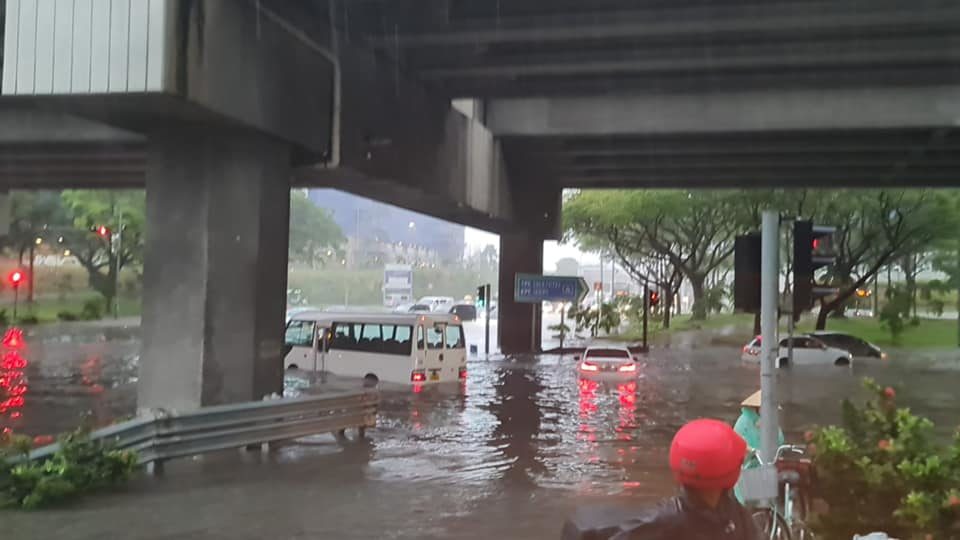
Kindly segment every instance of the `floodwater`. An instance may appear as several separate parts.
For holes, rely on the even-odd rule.
[[[739,349],[698,344],[653,350],[635,379],[601,384],[578,379],[573,357],[546,356],[524,359],[470,360],[467,384],[420,388],[384,388],[379,425],[366,443],[338,444],[326,436],[315,437],[266,456],[230,453],[172,463],[163,479],[141,478],[123,493],[93,496],[70,508],[39,513],[0,513],[0,519],[27,538],[396,538],[461,539],[494,537],[556,539],[564,516],[578,504],[608,501],[637,506],[672,493],[673,485],[665,469],[666,449],[676,428],[697,416],[735,420],[739,401],[759,387],[759,368],[739,363]],[[65,429],[89,410],[97,422],[132,412],[136,357],[135,337],[56,345],[29,345],[28,387],[16,429],[35,435]],[[784,427],[789,441],[816,423],[839,421],[840,398],[859,395],[860,379],[867,375],[899,388],[898,400],[936,421],[940,434],[949,435],[958,421],[960,365],[955,358],[913,358],[894,352],[889,361],[860,362],[853,368],[793,368],[779,372]],[[291,392],[303,385],[303,379],[291,374],[286,383]]]

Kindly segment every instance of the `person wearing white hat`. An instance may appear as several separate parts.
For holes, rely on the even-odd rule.
[[[760,467],[760,462],[756,457],[754,451],[760,449],[761,439],[760,422],[761,392],[759,390],[749,396],[741,402],[741,413],[734,426],[734,431],[744,439],[748,447],[748,452],[743,465],[744,469]],[[784,445],[784,436],[781,429],[778,434],[778,445]],[[738,500],[743,501],[740,492],[736,488],[734,492]]]

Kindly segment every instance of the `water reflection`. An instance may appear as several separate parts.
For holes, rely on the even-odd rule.
[[[28,380],[25,374],[28,364],[22,330],[18,328],[9,328],[2,339],[2,356],[0,356],[0,433],[6,434],[12,431],[20,431],[20,426],[24,423],[23,410],[26,403],[29,386]]]
[[[544,468],[538,457],[538,437],[541,425],[541,414],[539,406],[539,395],[543,388],[535,371],[521,368],[509,368],[501,370],[494,384],[495,390],[495,398],[489,405],[490,410],[498,421],[490,444],[500,450],[509,462],[503,473],[503,480],[509,483],[532,485],[536,475],[542,474]]]

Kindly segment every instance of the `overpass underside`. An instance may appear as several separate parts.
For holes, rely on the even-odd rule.
[[[682,188],[960,186],[960,33],[960,4],[938,0],[757,1],[647,0],[489,0],[335,0],[238,2],[151,0],[113,0],[107,8],[95,9],[95,0],[52,2],[7,0],[4,13],[3,94],[0,98],[0,182],[9,188],[146,187],[149,232],[146,257],[140,406],[178,408],[261,397],[280,388],[281,321],[285,285],[289,187],[333,187],[501,234],[500,342],[506,353],[536,350],[537,307],[511,301],[515,273],[542,271],[542,240],[559,235],[560,192],[565,187],[675,187]],[[469,117],[451,108],[452,98],[474,98],[479,105]]]

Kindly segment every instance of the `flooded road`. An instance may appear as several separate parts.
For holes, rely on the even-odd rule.
[[[738,348],[697,346],[653,350],[634,380],[606,383],[579,380],[573,358],[545,355],[524,360],[470,360],[467,384],[384,390],[379,425],[367,443],[342,446],[325,436],[287,447],[265,458],[230,453],[171,464],[166,479],[140,479],[124,494],[107,494],[88,499],[75,508],[32,514],[1,513],[0,518],[33,538],[103,538],[123,524],[137,527],[131,538],[491,538],[555,539],[564,515],[575,505],[604,499],[635,505],[673,493],[673,485],[665,468],[667,447],[675,430],[690,419],[707,416],[735,421],[741,400],[759,387],[759,367],[740,363]],[[98,420],[133,412],[136,339],[118,338],[81,344],[29,346],[28,387],[17,428],[35,435],[63,430],[88,410]],[[948,435],[958,423],[960,364],[954,358],[910,360],[895,352],[889,361],[860,362],[853,368],[788,369],[779,372],[784,428],[789,441],[816,423],[839,421],[840,398],[858,395],[863,375],[899,387],[898,400],[935,421],[941,434]],[[286,379],[291,392],[303,382],[293,374]]]

